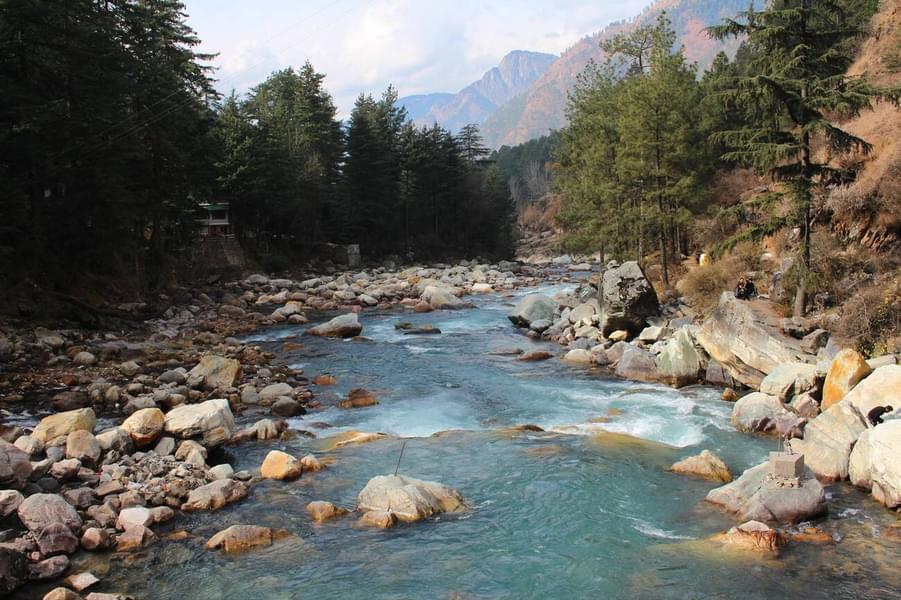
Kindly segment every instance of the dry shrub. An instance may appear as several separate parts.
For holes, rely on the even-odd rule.
[[[683,276],[676,285],[677,290],[685,297],[693,308],[705,316],[714,310],[718,304],[719,297],[722,292],[733,289],[738,278],[737,261],[730,257],[726,257],[705,266],[692,269]]]
[[[877,356],[888,351],[888,341],[901,335],[901,277],[896,273],[858,291],[842,308],[840,318],[835,329],[840,337],[854,341],[858,350],[866,356]]]

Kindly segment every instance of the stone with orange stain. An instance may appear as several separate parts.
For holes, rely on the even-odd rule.
[[[320,374],[313,379],[313,384],[320,386],[331,386],[337,384],[337,380],[334,376],[327,374]]]
[[[284,452],[273,450],[268,453],[261,467],[261,476],[266,479],[285,480],[295,479],[301,476],[303,468],[300,462],[294,457]]]
[[[784,536],[778,531],[761,522],[752,520],[732,528],[726,532],[712,536],[710,540],[738,550],[766,553],[778,553],[779,549],[785,542]]]
[[[386,529],[390,528],[396,525],[398,521],[397,517],[394,513],[385,511],[369,511],[364,513],[358,521],[359,524],[365,526]]]
[[[814,527],[808,527],[790,535],[791,540],[796,542],[809,543],[819,545],[833,544],[835,541],[831,535],[821,529]]]
[[[854,387],[858,383],[873,371],[863,357],[856,351],[852,349],[844,349],[838,353],[831,363],[827,373],[822,395],[821,408],[824,411],[842,400]]]

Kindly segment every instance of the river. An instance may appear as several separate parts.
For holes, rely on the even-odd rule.
[[[315,451],[330,468],[289,483],[267,481],[255,486],[247,499],[217,512],[180,517],[169,527],[191,531],[190,539],[159,544],[142,554],[114,560],[102,588],[130,593],[141,600],[210,599],[489,599],[784,598],[901,598],[897,553],[901,545],[877,535],[895,517],[846,484],[829,487],[830,518],[818,524],[841,542],[830,545],[791,544],[778,560],[738,557],[714,548],[703,539],[736,523],[702,499],[715,484],[668,473],[671,463],[706,448],[721,456],[737,474],[763,460],[776,442],[735,432],[729,422],[731,405],[720,400],[720,390],[699,386],[680,390],[616,379],[600,371],[568,366],[555,359],[532,364],[489,353],[502,347],[560,350],[525,338],[504,316],[515,298],[492,295],[475,298],[478,309],[417,314],[402,311],[366,312],[360,318],[369,341],[347,341],[300,337],[303,325],[268,329],[250,339],[311,376],[328,372],[337,378],[338,386],[313,388],[327,406],[356,386],[377,392],[380,405],[355,411],[330,408],[291,421],[292,427],[316,432],[319,438],[244,445],[229,450],[235,469],[257,469],[268,450],[279,449],[298,455]],[[327,500],[350,508],[370,477],[395,471],[403,440],[391,439],[326,452],[327,437],[348,430],[377,431],[406,439],[399,473],[451,485],[471,504],[468,512],[382,531],[358,528],[352,515],[323,525],[312,525],[304,509],[311,500]],[[259,552],[232,557],[204,550],[203,541],[220,529],[238,522],[284,528],[296,535]],[[393,326],[401,320],[440,327],[441,335],[404,335]],[[535,424],[548,432],[505,430],[518,424]],[[103,558],[87,556],[85,566],[104,571]],[[304,344],[302,349],[284,350],[287,339]],[[313,423],[328,423],[333,427],[319,430]]]

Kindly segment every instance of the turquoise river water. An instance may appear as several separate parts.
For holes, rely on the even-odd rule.
[[[331,465],[326,471],[290,483],[264,482],[254,487],[247,499],[214,513],[181,517],[169,526],[191,532],[188,540],[163,542],[136,556],[89,556],[81,566],[106,574],[98,589],[129,593],[140,600],[349,599],[716,599],[737,598],[900,599],[899,544],[879,534],[896,517],[847,485],[830,487],[830,517],[818,523],[839,542],[823,546],[792,544],[777,561],[728,554],[703,540],[730,527],[735,522],[702,499],[715,484],[671,474],[667,466],[706,447],[721,456],[736,473],[763,460],[774,441],[736,433],[729,423],[731,405],[721,401],[718,389],[697,386],[680,390],[615,379],[600,371],[567,366],[555,358],[542,363],[524,363],[489,353],[501,347],[560,349],[531,341],[515,330],[504,315],[516,298],[495,295],[476,298],[478,309],[417,314],[401,311],[365,312],[361,318],[369,342],[295,338],[305,347],[285,352],[283,342],[301,334],[306,327],[271,328],[251,338],[309,376],[331,372],[340,385],[315,390],[324,405],[333,404],[352,387],[364,387],[378,393],[380,405],[355,411],[329,408],[292,420],[292,427],[317,431],[318,438],[243,445],[229,450],[235,469],[255,469],[273,447],[298,455],[314,452]],[[326,500],[352,508],[357,494],[372,476],[394,472],[402,442],[399,438],[327,451],[327,437],[348,430],[384,432],[407,440],[399,472],[456,487],[471,505],[466,513],[381,531],[358,528],[352,515],[323,525],[312,525],[303,508],[311,500]],[[219,529],[242,522],[288,529],[294,536],[259,552],[231,557],[202,549],[204,541]],[[404,336],[393,327],[400,320],[440,327],[442,335]],[[547,433],[504,430],[510,426],[535,423]],[[333,428],[314,430],[313,422],[329,423]]]

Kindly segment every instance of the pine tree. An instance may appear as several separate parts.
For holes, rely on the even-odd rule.
[[[777,219],[749,231],[744,235],[763,235],[784,224],[800,229],[801,245],[796,265],[798,283],[794,307],[795,315],[803,315],[806,309],[807,289],[813,275],[810,270],[810,245],[814,196],[818,190],[847,183],[855,175],[846,169],[834,166],[830,160],[836,156],[853,152],[865,154],[871,150],[870,143],[838,127],[835,117],[856,115],[886,93],[876,89],[863,78],[845,75],[853,55],[848,47],[865,33],[860,3],[853,0],[776,0],[767,10],[750,10],[709,30],[717,39],[743,35],[752,53],[747,75],[736,79],[727,98],[748,106],[768,118],[713,135],[714,141],[735,148],[724,155],[726,159],[754,167],[785,183],[785,195],[792,202],[788,221]],[[817,151],[821,146],[824,150],[821,159]]]

